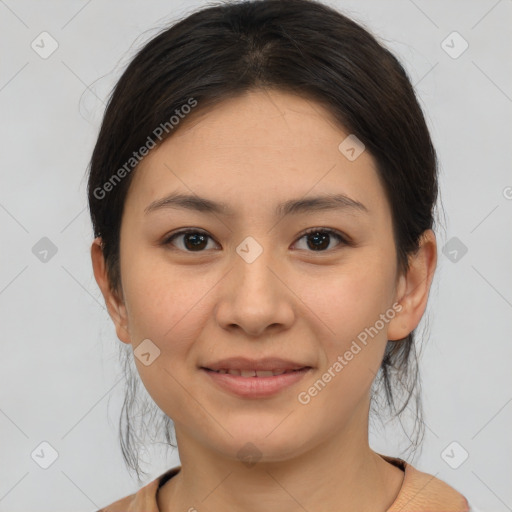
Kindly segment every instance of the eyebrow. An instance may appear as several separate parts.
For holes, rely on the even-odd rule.
[[[276,217],[280,217],[292,214],[296,214],[327,210],[348,210],[357,213],[370,213],[364,204],[343,194],[333,194],[331,195],[324,195],[303,199],[294,199],[286,201],[277,205],[275,212]],[[213,201],[213,200],[195,195],[178,193],[173,193],[165,197],[154,201],[147,206],[144,211],[147,214],[154,211],[170,208],[175,209],[186,209],[201,212],[230,216],[234,216],[234,212],[229,207],[226,203]]]

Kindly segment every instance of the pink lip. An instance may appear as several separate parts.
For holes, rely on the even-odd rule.
[[[225,373],[221,373],[205,368],[200,369],[211,378],[214,383],[224,390],[243,398],[262,398],[271,396],[295,384],[302,379],[311,368],[309,366],[302,369],[279,375],[267,377],[244,377]],[[274,366],[271,368],[278,368]]]

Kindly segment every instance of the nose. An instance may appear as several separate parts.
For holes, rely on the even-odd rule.
[[[242,251],[234,256],[232,269],[223,280],[218,302],[215,312],[218,324],[224,329],[233,331],[239,329],[251,337],[263,337],[290,328],[295,319],[294,300],[294,294],[287,285],[284,266],[271,256],[270,250],[264,250],[255,259],[245,258]]]

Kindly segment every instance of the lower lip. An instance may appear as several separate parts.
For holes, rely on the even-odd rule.
[[[219,387],[238,396],[245,398],[262,398],[271,396],[299,382],[311,368],[306,368],[288,373],[270,377],[244,377],[236,375],[224,374],[202,368],[201,370],[207,374]]]

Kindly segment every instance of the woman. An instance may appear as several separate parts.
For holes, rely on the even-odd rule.
[[[174,426],[181,465],[166,472],[135,493],[107,506],[103,511],[239,510],[468,511],[467,499],[449,485],[398,458],[376,453],[368,444],[369,412],[381,384],[392,412],[401,413],[416,390],[414,331],[425,310],[436,265],[436,241],[432,226],[438,185],[436,156],[422,112],[406,74],[396,58],[359,25],[324,4],[305,0],[239,2],[201,9],[153,38],[133,59],[113,91],[91,161],[88,192],[95,237],[91,250],[94,273],[121,341],[133,349],[133,361],[149,395]],[[406,396],[399,408],[397,396]]]

